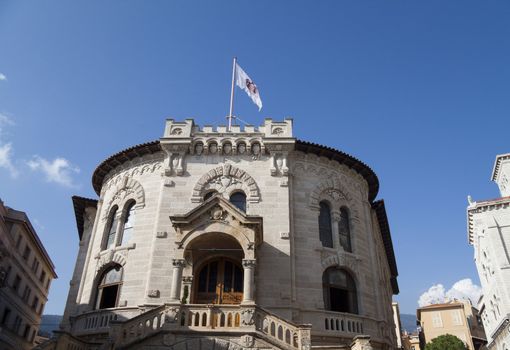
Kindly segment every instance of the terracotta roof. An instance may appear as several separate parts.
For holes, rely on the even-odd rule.
[[[78,232],[80,241],[81,241],[84,229],[84,220],[83,215],[86,207],[97,207],[97,200],[77,196],[73,196],[72,198],[75,215]]]
[[[323,156],[345,165],[354,170],[364,177],[368,184],[369,188],[369,201],[371,202],[376,198],[379,187],[379,183],[376,175],[371,168],[359,160],[345,153],[329,147],[296,139],[296,150],[308,153],[313,153],[319,156]],[[162,151],[159,140],[154,141],[134,146],[117,153],[108,158],[99,165],[94,172],[92,179],[93,188],[98,195],[100,195],[102,184],[106,175],[112,170],[125,162],[144,155],[156,153]]]
[[[386,213],[385,205],[383,200],[378,200],[373,203],[372,206],[376,213],[380,228],[383,242],[388,263],[390,268],[391,278],[390,280],[392,288],[394,294],[399,294],[399,289],[397,279],[398,273],[396,261],[393,247],[389,225]]]
[[[140,157],[147,154],[153,154],[162,151],[159,140],[149,142],[130,147],[111,156],[102,162],[94,171],[92,179],[92,184],[95,191],[100,196],[101,187],[105,177],[111,170],[127,161],[129,161],[137,157]]]

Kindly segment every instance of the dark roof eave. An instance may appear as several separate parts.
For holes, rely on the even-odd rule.
[[[83,236],[84,226],[84,220],[83,215],[86,207],[93,207],[97,208],[98,201],[94,199],[91,199],[77,196],[73,196],[72,198],[75,215],[77,228],[79,236],[80,242]]]
[[[398,272],[392,241],[391,234],[387,217],[384,201],[382,200],[378,200],[373,203],[372,206],[376,213],[377,219],[379,223],[380,229],[385,250],[390,270],[391,276],[391,284],[394,294],[399,294],[399,289],[397,280]]]
[[[147,154],[153,154],[162,151],[159,140],[155,140],[147,143],[137,145],[121,151],[111,156],[102,162],[95,170],[92,177],[92,184],[95,191],[99,196],[100,194],[102,184],[106,175],[117,166],[125,162]]]
[[[357,172],[367,181],[369,188],[369,201],[373,202],[377,195],[379,188],[379,182],[377,176],[371,168],[356,158],[336,149],[321,145],[301,140],[296,140],[295,146],[295,150],[307,153],[313,153],[319,156],[322,156],[336,161],[341,164],[344,164]]]

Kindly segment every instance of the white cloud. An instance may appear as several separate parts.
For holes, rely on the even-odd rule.
[[[3,168],[9,171],[11,177],[15,178],[19,174],[13,163],[12,156],[12,143],[6,143],[2,140],[4,132],[4,126],[9,125],[14,125],[14,123],[7,115],[0,113],[0,168]]]
[[[471,279],[468,278],[457,281],[447,292],[442,284],[438,284],[434,285],[427,291],[420,296],[418,302],[419,306],[421,307],[433,304],[443,303],[457,299],[458,300],[470,300],[473,305],[477,305],[478,300],[481,294],[481,287],[474,284]]]
[[[59,157],[54,159],[52,162],[39,156],[33,156],[35,157],[31,160],[26,163],[33,171],[40,171],[46,176],[46,181],[56,183],[68,187],[75,187],[72,177],[72,175],[80,172],[79,168],[71,164],[67,159]]]
[[[7,81],[7,78],[4,74],[0,73],[0,81]]]
[[[480,298],[482,291],[480,286],[473,284],[472,280],[468,278],[459,281],[454,284],[450,290],[446,293],[446,297],[451,300],[452,299],[466,300],[469,299],[476,306],[479,298]]]
[[[422,294],[419,298],[418,303],[420,307],[426,306],[428,305],[441,303],[445,301],[445,289],[443,285],[441,284],[438,284],[431,286],[428,291]]]
[[[3,168],[9,171],[11,177],[15,178],[18,176],[18,172],[16,168],[14,166],[12,159],[12,145],[11,143],[8,143],[4,144],[0,144],[0,168]]]

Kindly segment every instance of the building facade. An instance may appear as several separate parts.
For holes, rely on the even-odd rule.
[[[469,301],[454,301],[443,304],[436,304],[423,307],[417,309],[417,318],[420,325],[421,338],[424,343],[428,343],[435,338],[441,335],[452,334],[464,342],[469,350],[480,350],[487,343],[483,326],[477,309],[473,307]]]
[[[510,154],[503,154],[496,157],[492,175],[492,179],[499,187],[500,197],[495,199],[474,202],[469,197],[469,205],[467,209],[468,227],[468,239],[474,250],[474,258],[481,284],[483,295],[479,303],[480,312],[486,331],[489,349],[502,350],[510,350],[510,217]]]
[[[360,161],[342,152],[294,138],[291,118],[279,123],[268,118],[261,127],[199,127],[189,118],[182,122],[166,120],[164,135],[160,140],[132,147],[107,159],[94,171],[93,184],[99,200],[73,197],[80,240],[79,252],[59,337],[52,345],[59,349],[91,349],[99,346],[132,349],[310,349],[311,345],[342,349],[394,349],[396,345],[392,308],[392,295],[398,293],[397,270],[384,202],[376,199],[379,184],[375,173]]]
[[[57,277],[51,260],[25,213],[5,206],[0,200],[0,350],[12,350],[31,349],[34,345],[34,341],[38,331],[42,313],[47,300],[49,288],[52,280]]]
[[[403,348],[402,339],[402,328],[400,314],[399,306],[397,302],[393,302],[392,304],[394,321],[395,331],[396,337],[397,349],[401,349]]]

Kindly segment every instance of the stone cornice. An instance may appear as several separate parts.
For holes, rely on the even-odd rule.
[[[467,209],[468,233],[468,240],[469,244],[473,245],[474,231],[473,214],[482,212],[495,210],[503,208],[506,208],[510,206],[510,197],[503,197],[479,202],[473,202]]]
[[[497,155],[496,158],[494,165],[491,179],[492,181],[496,181],[499,171],[502,159],[503,160],[510,159],[510,153],[505,154]]]

